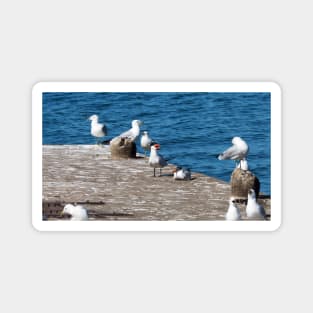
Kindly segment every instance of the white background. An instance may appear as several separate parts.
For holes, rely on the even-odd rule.
[[[1,175],[0,260],[1,312],[210,312],[264,312],[287,311],[312,312],[311,290],[312,278],[312,190],[310,158],[312,123],[312,34],[312,6],[310,1],[169,1],[63,1],[0,1],[0,57]],[[122,81],[126,80],[215,81],[276,81],[282,86],[283,94],[283,225],[277,232],[268,233],[39,233],[31,227],[31,88],[38,81]]]

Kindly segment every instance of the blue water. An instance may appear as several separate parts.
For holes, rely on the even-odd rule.
[[[76,93],[43,93],[43,144],[95,144],[95,139],[90,134],[90,122],[86,119],[93,114],[98,114],[101,122],[105,123],[111,138],[130,128],[132,119],[139,119],[145,122],[141,130],[148,130],[152,138],[161,144],[161,154],[166,157],[173,157],[170,162],[178,165],[190,167],[192,171],[203,173],[230,182],[230,176],[234,168],[234,161],[220,161],[216,159],[216,155],[222,152],[231,145],[231,139],[235,136],[241,136],[249,145],[249,151],[248,160],[250,169],[259,179],[261,183],[261,191],[270,195],[270,93],[96,93],[92,92]],[[140,145],[137,145],[137,150],[141,150]]]

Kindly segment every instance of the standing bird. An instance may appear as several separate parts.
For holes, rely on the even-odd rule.
[[[155,144],[151,146],[151,150],[149,160],[149,165],[154,168],[154,178],[155,176],[155,170],[156,168],[160,168],[160,177],[161,175],[161,168],[162,168],[168,165],[167,161],[160,155],[156,151],[160,149],[160,145],[159,144]]]
[[[232,197],[229,201],[229,205],[228,210],[225,216],[225,220],[232,221],[236,221],[241,219],[241,216],[239,208],[235,205],[235,202],[233,198]]]
[[[98,122],[99,118],[98,115],[95,114],[91,116],[87,119],[91,121],[91,135],[98,138],[103,137],[107,135],[107,130],[106,126],[102,123],[100,123]]]
[[[127,131],[124,132],[117,137],[132,139],[131,140],[131,141],[135,141],[139,135],[140,133],[140,127],[143,123],[142,121],[138,120],[133,120],[132,123],[132,128]]]
[[[70,221],[71,220],[74,221],[79,221],[88,220],[88,216],[87,209],[80,205],[75,206],[71,204],[66,204],[68,205],[65,205],[62,212],[61,211],[61,215],[65,214],[69,214],[71,217]]]
[[[247,217],[252,218],[259,218],[266,219],[266,213],[264,209],[256,200],[256,195],[254,189],[250,189],[248,192],[248,200],[246,208],[246,211]]]
[[[145,158],[146,156],[146,152],[150,150],[152,142],[152,140],[149,136],[148,132],[147,131],[143,131],[143,132],[140,143],[142,148],[143,148],[145,153]]]
[[[221,160],[227,160],[229,159],[237,161],[245,160],[249,150],[249,148],[247,144],[244,140],[239,137],[233,137],[232,142],[233,145],[222,153],[223,154],[218,155],[218,159]],[[240,165],[241,167],[241,163],[239,163]]]
[[[191,174],[190,170],[186,168],[176,167],[176,168],[173,172],[173,178],[176,180],[191,180]]]

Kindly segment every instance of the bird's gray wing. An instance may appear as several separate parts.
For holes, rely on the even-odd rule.
[[[168,164],[166,159],[161,155],[159,155],[159,161],[160,165],[165,166]]]
[[[263,206],[261,204],[260,207],[260,212],[263,217],[266,218],[266,212]]]
[[[238,156],[238,152],[237,147],[233,145],[234,146],[232,146],[226,150],[221,154],[218,157],[219,160],[223,160],[232,159],[236,158]]]
[[[133,133],[131,128],[130,130],[126,131],[119,135],[119,137],[126,138],[132,138],[133,137]]]
[[[107,134],[107,128],[103,123],[102,130],[106,136]]]

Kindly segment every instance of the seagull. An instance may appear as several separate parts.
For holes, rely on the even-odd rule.
[[[107,129],[105,125],[101,123],[98,122],[99,117],[97,117],[99,116],[95,114],[91,116],[87,119],[91,121],[91,135],[98,138],[103,137],[107,135]]]
[[[143,132],[140,143],[142,148],[144,149],[145,153],[145,158],[146,156],[146,152],[151,149],[152,140],[149,136],[148,132],[147,131],[143,131]]]
[[[155,176],[155,170],[156,168],[160,168],[160,177],[161,175],[161,168],[162,168],[168,165],[167,161],[160,155],[156,151],[160,149],[160,145],[159,144],[155,144],[151,146],[151,150],[149,160],[149,165],[154,168],[154,178]]]
[[[191,174],[190,170],[186,168],[176,167],[176,168],[173,172],[173,178],[176,180],[191,180]]]
[[[124,132],[117,137],[119,137],[131,139],[131,141],[135,141],[139,135],[140,133],[140,127],[143,123],[142,121],[138,120],[133,120],[132,123],[132,128],[125,132]]]
[[[235,201],[232,197],[229,201],[229,205],[228,210],[225,216],[225,220],[232,221],[236,221],[241,219],[241,216],[239,208],[235,205]]]
[[[239,168],[246,171],[249,169],[248,164],[248,162],[246,158],[243,158],[236,167],[237,168]]]
[[[75,206],[71,204],[66,204],[68,205],[65,205],[62,212],[61,211],[62,216],[63,214],[67,214],[71,215],[71,219],[69,220],[75,221],[79,221],[88,220],[88,216],[87,209],[80,205]]]
[[[218,159],[221,160],[228,160],[228,159],[240,161],[246,158],[247,154],[248,154],[249,148],[247,144],[244,140],[239,137],[233,137],[232,142],[233,145],[222,153],[223,154],[218,155]]]
[[[254,190],[252,189],[251,188],[248,192],[248,200],[246,208],[246,211],[247,217],[252,218],[259,218],[266,219],[266,214],[264,209],[256,200],[256,195]]]

